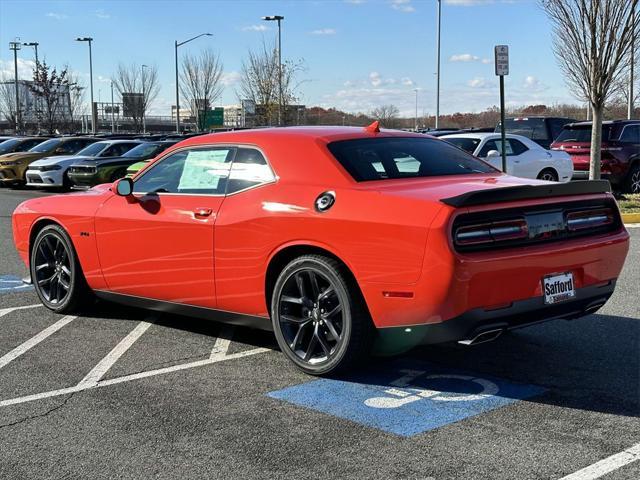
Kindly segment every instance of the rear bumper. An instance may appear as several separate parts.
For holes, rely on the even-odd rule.
[[[470,310],[458,316],[443,322],[434,324],[425,324],[408,327],[383,328],[378,330],[381,343],[397,348],[401,346],[405,348],[421,344],[434,344],[471,339],[485,332],[496,330],[503,331],[520,328],[555,319],[574,319],[593,313],[607,302],[615,289],[616,279],[601,284],[577,289],[575,299],[554,305],[545,304],[542,296],[513,302],[504,308],[488,310],[481,308]]]

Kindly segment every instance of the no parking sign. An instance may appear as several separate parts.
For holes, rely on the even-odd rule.
[[[318,380],[272,392],[267,396],[336,416],[402,436],[411,436],[480,414],[544,392],[540,387],[515,383],[487,375],[477,375],[467,372],[421,363],[417,368],[415,364],[407,369],[399,365],[386,371],[367,374],[349,381],[325,379]]]

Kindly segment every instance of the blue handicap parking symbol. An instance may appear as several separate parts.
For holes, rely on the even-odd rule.
[[[411,436],[477,415],[543,393],[543,388],[531,385],[519,384],[495,377],[446,368],[427,363],[411,364],[396,362],[390,368],[379,372],[363,374],[348,381],[343,380],[321,379],[268,393],[270,397],[333,415],[402,436]]]
[[[32,285],[25,284],[18,276],[12,275],[0,275],[0,294],[5,293],[11,293],[16,292],[27,291],[33,289]]]

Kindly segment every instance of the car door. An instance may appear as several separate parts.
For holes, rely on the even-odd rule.
[[[112,196],[100,207],[95,216],[96,242],[104,279],[110,291],[128,295],[212,308],[216,306],[213,249],[214,243],[214,226],[219,209],[223,201],[235,148],[210,146],[181,149],[161,159],[135,180],[133,194],[128,197]]]

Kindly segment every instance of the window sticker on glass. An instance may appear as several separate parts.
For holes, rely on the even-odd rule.
[[[218,184],[221,179],[226,179],[229,174],[230,163],[225,163],[230,150],[197,150],[189,152],[185,161],[178,188],[180,190],[214,190],[218,188]]]

